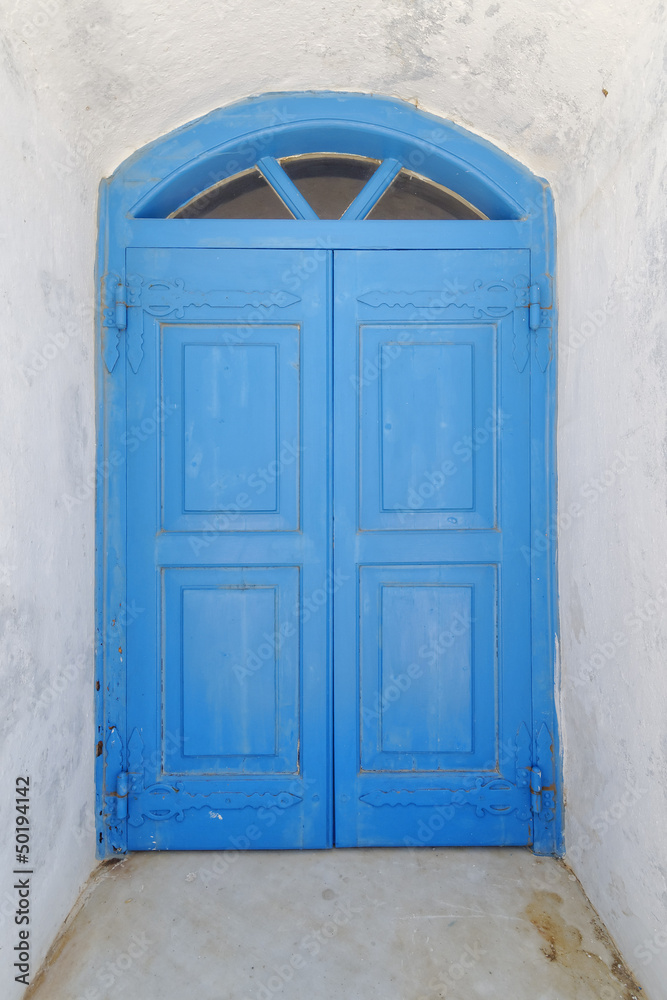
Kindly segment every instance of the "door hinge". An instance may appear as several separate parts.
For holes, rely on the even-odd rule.
[[[535,357],[541,370],[545,371],[551,359],[553,314],[552,279],[550,275],[543,274],[538,281],[530,285],[529,292],[529,327],[535,334]]]
[[[114,296],[114,310],[115,326],[120,330],[126,329],[127,325],[127,305],[126,286],[124,282],[120,281],[116,284]]]
[[[535,283],[530,286],[529,293],[529,325],[532,330],[537,330],[552,324],[551,318],[552,302],[551,290],[552,284],[550,276],[544,275],[540,283]]]
[[[116,273],[108,273],[102,276],[101,283],[102,343],[102,352],[107,369],[111,374],[119,358],[119,340],[121,332],[127,328],[127,287],[123,276]]]
[[[128,814],[128,797],[130,780],[130,776],[128,772],[120,772],[117,777],[116,786],[116,819],[121,820],[126,819]]]
[[[540,813],[542,805],[542,773],[540,768],[534,766],[527,769],[530,776],[531,811],[534,813]]]
[[[114,273],[110,273],[103,276],[102,300],[103,314],[103,325],[108,328],[114,328],[121,331],[127,327],[127,306],[126,283],[120,275]]]

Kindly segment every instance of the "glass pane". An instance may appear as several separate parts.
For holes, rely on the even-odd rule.
[[[476,220],[488,218],[470,204],[450,190],[413,172],[402,169],[367,216],[367,220]]]
[[[365,157],[331,153],[316,153],[283,158],[279,162],[292,181],[320,218],[325,219],[339,219],[378,167],[381,161]]]
[[[253,168],[228,178],[203,192],[173,213],[170,217],[180,219],[291,219],[295,218],[257,168]]]

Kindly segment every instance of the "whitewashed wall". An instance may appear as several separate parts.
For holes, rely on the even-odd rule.
[[[14,889],[14,801],[15,777],[28,775],[31,781],[32,883],[31,941],[35,970],[94,864],[93,769],[93,692],[92,669],[94,556],[94,411],[92,299],[93,290],[92,254],[96,229],[94,184],[81,161],[76,172],[62,173],[56,167],[67,155],[69,144],[56,120],[67,75],[36,75],[39,58],[12,34],[0,63],[0,187],[2,191],[0,218],[0,358],[2,389],[0,393],[0,748],[0,997],[12,998],[24,992],[13,980],[19,928],[13,923],[18,894]]]
[[[665,996],[667,973],[667,319],[667,211],[666,38],[663,24],[653,23],[628,47],[601,114],[570,173],[563,171],[557,183],[561,212],[561,353],[559,406],[560,580],[566,767],[568,859],[652,1000]],[[581,509],[580,516],[567,517],[572,503]]]
[[[0,905],[12,866],[9,806],[14,775],[28,771],[33,777],[35,874],[33,939],[36,964],[41,959],[94,863],[92,824],[92,718],[94,425],[92,300],[97,182],[137,147],[215,107],[264,91],[325,88],[379,92],[407,99],[483,134],[551,181],[556,194],[559,226],[561,331],[561,386],[559,408],[563,709],[567,756],[568,833],[572,863],[627,958],[655,1000],[667,975],[667,951],[654,937],[667,923],[664,845],[667,681],[664,667],[667,545],[665,412],[667,356],[663,343],[665,232],[663,62],[667,35],[658,0],[590,0],[584,5],[565,0],[367,0],[365,4],[228,0],[9,0],[0,14],[6,37],[1,53],[3,194],[8,195],[0,219],[3,375],[0,486],[0,587],[2,602],[2,780],[0,786]],[[0,978],[4,988],[9,968],[7,922],[0,930]],[[580,512],[568,523],[570,504]]]

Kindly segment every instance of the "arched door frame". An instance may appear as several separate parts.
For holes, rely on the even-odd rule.
[[[317,252],[334,249],[528,249],[531,255],[530,296],[531,338],[531,430],[537,445],[532,455],[531,536],[535,541],[524,555],[531,565],[532,671],[534,760],[542,773],[541,810],[535,813],[534,851],[546,854],[562,852],[560,761],[555,706],[555,664],[558,628],[555,558],[556,471],[555,464],[556,313],[553,286],[555,263],[555,223],[552,196],[547,182],[486,141],[451,122],[419,111],[409,103],[364,94],[312,92],[269,94],[221,108],[154,141],[127,159],[100,187],[97,276],[98,304],[97,588],[96,711],[97,851],[102,858],[124,851],[124,817],[115,777],[126,769],[130,752],[123,726],[125,695],[125,625],[142,610],[125,605],[125,459],[113,443],[121,440],[131,449],[134,435],[151,433],[151,428],[128,428],[125,419],[125,361],[124,314],[128,305],[124,253],[130,247],[299,248]],[[380,221],[169,219],[168,215],[199,192],[264,158],[325,151],[395,159],[405,166],[451,188],[487,215],[489,221]]]

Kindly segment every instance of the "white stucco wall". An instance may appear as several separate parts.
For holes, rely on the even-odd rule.
[[[648,27],[628,48],[600,117],[570,174],[564,173],[557,186],[560,195],[561,337],[559,411],[560,573],[566,785],[566,833],[568,859],[651,998],[664,997],[667,974],[667,634],[667,346],[667,160],[665,22]],[[571,503],[581,508],[580,516],[567,518]]]
[[[635,950],[667,924],[664,845],[667,681],[661,658],[666,640],[662,605],[653,607],[667,548],[665,433],[666,356],[662,344],[666,142],[661,105],[665,24],[658,0],[591,0],[583,5],[564,0],[341,1],[334,6],[303,0],[280,4],[242,0],[24,0],[4,5],[0,18],[6,37],[2,51],[3,181],[8,198],[0,222],[4,263],[2,285],[4,371],[0,559],[3,688],[0,883],[8,887],[11,787],[15,774],[29,771],[34,783],[35,902],[33,936],[36,968],[93,864],[92,801],[93,496],[87,484],[94,475],[93,327],[91,322],[97,183],[137,147],[211,109],[265,91],[325,88],[379,92],[412,100],[487,137],[550,180],[556,193],[559,228],[561,339],[582,345],[562,352],[559,426],[561,511],[581,505],[571,525],[562,519],[560,568],[564,731],[567,753],[568,836],[576,872],[653,1000],[667,975],[667,947],[645,962]],[[7,933],[1,930],[0,981],[8,979]],[[638,791],[636,801],[622,800],[628,783]],[[626,456],[627,471],[613,465],[617,451]]]
[[[11,998],[24,990],[14,982],[14,960],[19,928],[13,922],[18,898],[14,886],[14,797],[15,777],[28,775],[31,781],[32,881],[31,941],[37,966],[94,864],[92,635],[93,631],[94,490],[85,485],[94,468],[94,410],[91,249],[95,235],[94,183],[81,185],[80,175],[58,176],[53,165],[67,154],[67,144],[53,117],[58,81],[38,83],[13,52],[14,41],[5,49],[0,68],[3,208],[1,213],[0,344],[3,390],[0,394],[0,735],[0,996]],[[83,501],[70,507],[63,498],[80,490]]]

